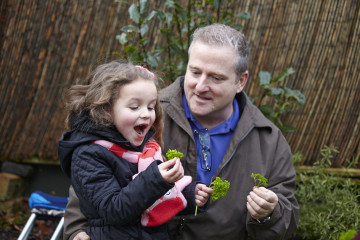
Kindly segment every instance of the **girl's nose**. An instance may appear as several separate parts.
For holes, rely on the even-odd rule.
[[[142,110],[140,114],[140,117],[143,118],[149,118],[150,116],[150,111],[146,108]]]

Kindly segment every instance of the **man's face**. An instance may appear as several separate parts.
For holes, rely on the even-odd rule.
[[[235,72],[235,60],[237,56],[235,50],[227,46],[222,47],[205,44],[201,42],[195,42],[191,49],[189,60],[185,76],[184,88],[187,102],[192,113],[197,120],[201,123],[203,127],[211,128],[227,120],[231,115],[233,111],[233,100],[236,94],[242,91],[246,83],[249,74],[245,71],[241,76],[237,76]]]

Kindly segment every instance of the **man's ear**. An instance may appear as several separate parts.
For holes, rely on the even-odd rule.
[[[247,82],[249,75],[248,71],[244,71],[246,72],[241,73],[240,78],[238,83],[237,92],[238,93],[240,93],[244,88]]]

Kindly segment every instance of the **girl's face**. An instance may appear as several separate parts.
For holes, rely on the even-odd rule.
[[[154,82],[140,78],[129,84],[123,86],[120,90],[118,99],[114,103],[112,107],[112,116],[116,129],[134,146],[141,146],[145,136],[153,124],[156,117],[155,112],[155,108],[157,97],[157,90]]]

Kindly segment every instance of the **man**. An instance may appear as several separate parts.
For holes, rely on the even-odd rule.
[[[285,139],[278,128],[261,114],[259,110],[253,105],[243,91],[249,75],[247,68],[249,57],[249,49],[243,34],[225,25],[215,24],[195,30],[189,52],[189,59],[185,77],[180,77],[172,84],[160,92],[160,99],[164,114],[164,153],[169,149],[176,149],[184,154],[182,161],[185,173],[198,181],[209,185],[212,178],[219,177],[230,182],[230,187],[226,196],[216,201],[210,201],[205,212],[195,215],[176,216],[169,223],[169,230],[173,238],[182,240],[195,239],[247,239],[288,239],[296,229],[298,222],[298,204],[295,198],[295,184],[296,176],[292,163],[291,151]],[[85,229],[76,222],[80,212],[70,204],[76,203],[76,197],[70,193],[71,200],[65,218],[65,238],[76,230]],[[251,173],[259,173],[268,179],[268,187],[253,188],[254,184]],[[83,231],[78,236],[86,236]]]

